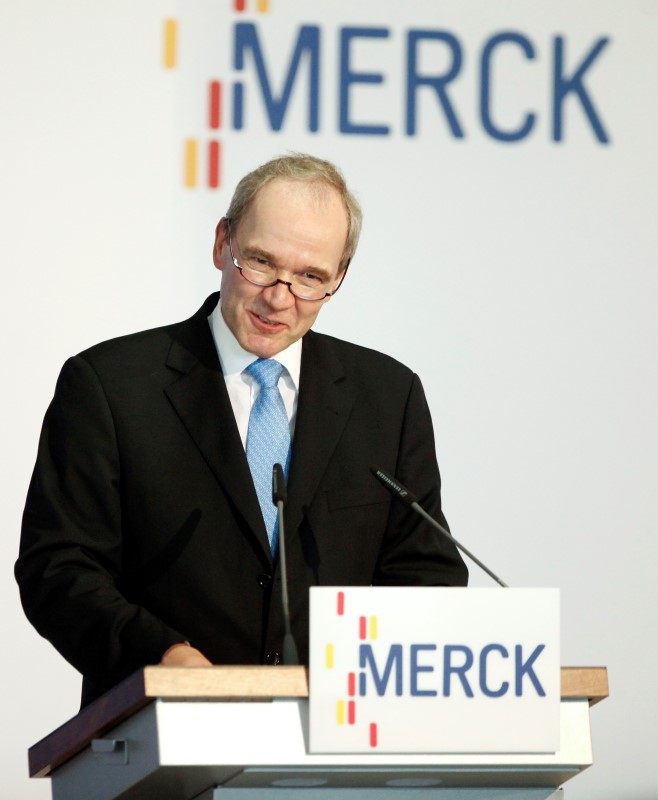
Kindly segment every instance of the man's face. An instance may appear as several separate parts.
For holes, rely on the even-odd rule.
[[[255,255],[266,258],[278,269],[277,277],[289,281],[294,273],[309,271],[325,273],[331,280],[337,279],[348,230],[347,213],[338,192],[331,187],[278,178],[265,185],[255,197],[240,221],[238,228],[231,230],[233,252],[237,260]],[[244,349],[262,358],[271,358],[304,335],[310,329],[323,305],[329,298],[318,301],[301,300],[290,293],[287,286],[279,283],[271,287],[261,287],[249,283],[234,266],[229,251],[225,220],[217,226],[213,263],[221,272],[221,312],[229,328]]]

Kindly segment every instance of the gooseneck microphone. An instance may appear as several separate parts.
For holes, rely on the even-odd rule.
[[[278,515],[279,553],[282,581],[282,600],[285,630],[283,646],[283,665],[299,665],[299,659],[296,644],[291,629],[288,594],[287,575],[287,566],[285,544],[284,515],[284,506],[287,500],[287,493],[284,472],[282,466],[278,463],[273,466],[272,485],[272,496],[273,502],[277,507]]]
[[[399,500],[409,506],[449,540],[503,588],[508,588],[508,585],[504,582],[465,547],[456,540],[452,534],[425,511],[419,504],[416,497],[398,481],[376,466],[371,466],[369,471]]]

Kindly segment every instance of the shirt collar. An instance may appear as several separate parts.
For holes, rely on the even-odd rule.
[[[247,366],[253,362],[258,356],[243,349],[226,323],[221,312],[219,301],[208,318],[224,377],[241,374]],[[284,366],[298,392],[301,366],[302,341],[299,339],[273,357]]]

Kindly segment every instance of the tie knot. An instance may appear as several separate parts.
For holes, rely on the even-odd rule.
[[[249,373],[259,384],[264,389],[276,387],[280,377],[284,368],[280,362],[272,359],[258,359],[250,364],[245,371]]]

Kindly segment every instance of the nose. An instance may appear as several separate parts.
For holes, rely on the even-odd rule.
[[[295,298],[289,289],[289,283],[279,279],[274,285],[266,288],[263,291],[269,304],[273,307],[280,309],[287,308],[294,304]]]

